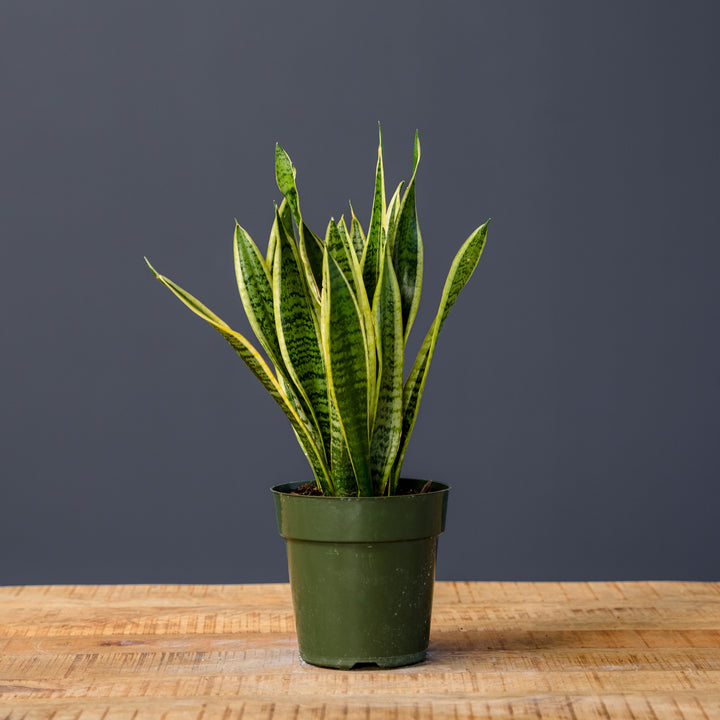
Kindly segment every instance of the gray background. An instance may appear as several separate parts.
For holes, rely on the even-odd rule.
[[[269,485],[310,475],[281,411],[218,335],[179,304],[145,269],[143,255],[241,331],[247,330],[234,280],[230,243],[235,216],[264,248],[272,219],[274,142],[279,140],[294,159],[308,223],[319,232],[352,201],[365,223],[370,209],[378,120],[383,122],[388,185],[410,175],[413,130],[420,128],[423,153],[418,180],[418,203],[426,250],[426,281],[413,349],[431,321],[452,256],[470,231],[492,215],[486,254],[443,329],[404,473],[452,483],[448,530],[440,543],[440,579],[718,579],[719,542],[720,313],[718,216],[720,183],[718,6],[716,2],[321,2],[46,2],[6,0],[0,6],[0,297],[2,301],[0,583],[159,582],[257,582],[286,580],[284,549],[275,529]]]

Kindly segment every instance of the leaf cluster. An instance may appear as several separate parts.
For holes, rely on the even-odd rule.
[[[384,177],[382,135],[379,143],[371,214],[366,233],[351,208],[348,219],[330,220],[323,239],[313,233],[303,220],[296,182],[296,170],[285,150],[276,144],[275,160],[276,180],[284,199],[275,214],[266,253],[262,253],[246,231],[236,222],[234,237],[234,262],[240,296],[252,330],[265,354],[264,358],[252,344],[191,295],[149,265],[158,280],[194,312],[211,324],[240,356],[287,416],[324,495],[358,496],[391,495],[397,491],[401,468],[414,424],[440,330],[456,298],[474,271],[486,242],[487,222],[471,233],[453,260],[435,317],[405,381],[404,349],[419,306],[423,271],[423,248],[415,201],[415,181],[421,146],[416,132],[412,175],[407,185],[402,181],[387,202]]]

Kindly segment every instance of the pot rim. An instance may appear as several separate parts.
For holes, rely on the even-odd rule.
[[[386,495],[366,496],[340,496],[306,495],[293,494],[292,490],[307,483],[309,481],[296,481],[287,483],[280,483],[268,488],[274,495],[285,496],[290,496],[301,501],[335,501],[354,502],[383,501],[407,498],[415,498],[419,496],[430,496],[440,493],[446,493],[452,489],[450,485],[437,481],[431,481],[431,488],[426,492],[419,494]],[[399,483],[411,483],[417,487],[423,487],[429,480],[417,478],[401,477]]]

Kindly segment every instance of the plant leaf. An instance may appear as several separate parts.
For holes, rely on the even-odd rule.
[[[358,496],[358,487],[354,470],[343,434],[338,412],[331,397],[329,403],[330,407],[331,427],[330,460],[330,471],[333,481],[336,494],[343,496]]]
[[[375,393],[377,368],[375,360],[376,356],[375,333],[371,305],[365,289],[359,264],[350,245],[347,234],[343,235],[332,219],[329,224],[326,239],[326,247],[349,283],[363,321],[368,361],[369,405],[368,409],[370,426],[372,426],[375,409]]]
[[[379,141],[374,192],[370,224],[361,262],[364,282],[368,298],[373,298],[378,279],[384,250],[381,246],[382,230],[385,224],[386,202],[383,163],[382,138],[381,131]]]
[[[287,153],[280,145],[276,143],[275,158],[275,163],[276,181],[279,189],[286,199],[298,226],[299,229],[302,223],[300,212],[298,194],[295,181],[295,177],[296,171]]]
[[[195,298],[169,279],[159,274],[145,258],[146,262],[156,278],[187,306],[191,310],[206,321],[218,331],[233,348],[278,404],[290,421],[303,451],[308,459],[315,475],[318,484],[325,494],[332,494],[334,489],[322,451],[317,446],[310,432],[293,407],[282,388],[262,357],[254,347],[239,333],[233,330],[221,319]]]
[[[312,294],[313,303],[318,318],[319,314],[320,290],[322,284],[322,271],[323,243],[303,221],[301,226],[300,239],[299,244],[300,256],[305,273],[308,287]]]
[[[366,239],[361,226],[357,218],[351,205],[350,207],[352,216],[351,229],[350,234],[351,244],[355,252],[356,257],[359,263],[361,262],[366,242]]]
[[[278,224],[277,217],[274,217],[273,223],[270,234],[268,244],[266,255],[266,266],[270,275],[272,275],[274,253],[277,242],[278,228]],[[278,208],[275,203],[276,216]],[[283,203],[287,203],[283,198]]]
[[[402,180],[398,185],[388,205],[386,216],[386,224],[387,242],[392,257],[397,220],[401,203],[401,191],[405,183]]]
[[[282,354],[277,334],[274,305],[272,279],[269,271],[256,245],[242,227],[236,224],[234,252],[236,275],[242,302],[252,329],[275,368],[277,377],[289,401],[304,420],[313,417],[308,401],[298,394],[298,389],[288,373]],[[323,448],[323,442],[319,428],[309,420],[306,424],[310,427],[317,445]],[[282,222],[282,216],[277,211],[273,231],[275,237],[279,237],[278,218]]]
[[[386,252],[380,279],[373,303],[373,314],[379,362],[379,374],[377,382],[376,405],[371,443],[371,468],[376,494],[394,494],[393,482],[388,486],[401,438],[402,422],[403,368],[404,349],[400,292],[388,251]]]
[[[411,433],[414,427],[430,364],[441,328],[460,292],[468,281],[477,266],[485,244],[488,221],[473,232],[456,254],[447,277],[438,311],[429,331],[424,340],[403,390],[403,407],[402,438],[393,473],[395,484],[399,479],[400,471]]]
[[[299,203],[299,196],[295,180],[296,172],[288,155],[285,150],[276,143],[276,179],[278,187],[285,198],[298,227],[300,256],[314,304],[316,316],[319,316],[319,299],[322,280],[322,263],[323,247],[322,242],[307,226],[302,219]],[[291,226],[286,219],[286,228],[288,235],[292,237]]]
[[[281,353],[288,372],[300,394],[306,401],[323,439],[323,445],[329,456],[330,423],[327,386],[321,349],[319,327],[305,281],[304,272],[299,259],[296,246],[290,239],[281,222],[274,257],[273,284],[273,298],[275,325]]]
[[[323,269],[323,292],[321,310],[322,340],[330,394],[337,410],[341,431],[349,453],[357,482],[359,496],[368,496],[373,494],[372,482],[369,461],[369,425],[368,412],[369,400],[368,353],[363,319],[350,285],[337,263],[326,248]]]
[[[399,209],[394,231],[394,236],[392,244],[393,262],[401,293],[404,335],[406,343],[417,312],[422,286],[423,264],[423,246],[417,216],[415,194],[415,177],[420,156],[419,141],[416,133],[415,144],[415,161],[413,173]]]
[[[330,255],[336,262],[350,284],[353,294],[356,294],[355,280],[352,267],[351,250],[347,233],[343,236],[337,224],[331,219],[327,227],[325,240],[325,244]]]
[[[286,198],[283,198],[279,210],[280,219],[288,235],[294,239],[293,220],[290,208]],[[278,224],[277,217],[274,217],[273,224],[271,231],[266,258],[266,264],[270,275],[272,275],[273,265],[273,260],[275,245],[277,241],[277,228]],[[275,210],[278,211],[277,205],[275,203]]]
[[[351,246],[349,235],[344,215],[342,215],[340,219],[336,224],[343,241],[343,243],[349,247]]]
[[[282,365],[282,357],[276,331],[273,307],[273,296],[272,283],[269,270],[258,248],[249,235],[240,225],[236,224],[233,247],[236,278],[241,299],[252,330],[269,356],[271,362],[277,367]]]

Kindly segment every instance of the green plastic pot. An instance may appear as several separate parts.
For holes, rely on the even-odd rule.
[[[300,654],[306,662],[320,666],[347,669],[359,664],[373,664],[385,668],[414,664],[425,658],[428,645],[438,536],[444,530],[449,486],[433,482],[426,493],[385,497],[318,497],[291,494],[301,483],[289,483],[272,487],[279,531],[286,541],[289,571]],[[426,483],[421,480],[403,479],[400,485],[420,490]]]

